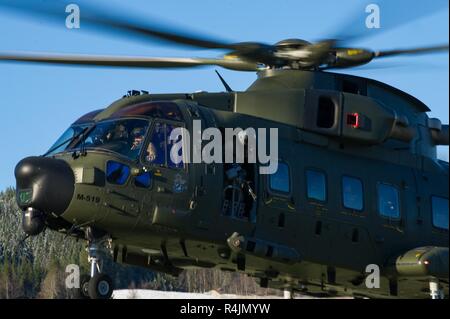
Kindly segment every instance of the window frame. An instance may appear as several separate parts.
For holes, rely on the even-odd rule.
[[[305,167],[304,171],[305,185],[305,196],[308,201],[312,201],[320,203],[328,203],[328,176],[325,170],[320,169],[313,167]],[[308,171],[316,172],[321,174],[324,176],[325,184],[325,200],[321,200],[314,198],[310,198],[308,195],[308,174],[307,176]]]
[[[402,218],[402,205],[400,189],[395,185],[391,183],[385,182],[377,182],[376,189],[377,198],[376,204],[377,202],[377,212],[379,216],[385,219],[395,221],[400,221]],[[382,185],[387,186],[395,189],[397,193],[398,207],[398,217],[394,217],[385,215],[382,214],[380,210],[380,198],[379,187]]]
[[[287,192],[282,191],[274,189],[272,189],[271,184],[271,176],[274,174],[267,175],[267,189],[269,194],[273,196],[285,198],[290,198],[292,195],[292,171],[290,166],[288,162],[284,160],[278,160],[278,166],[279,166],[281,162],[282,164],[286,165],[288,169],[289,187],[289,191]]]
[[[434,224],[434,217],[435,216],[433,206],[433,198],[437,198],[446,200],[448,201],[449,199],[445,197],[437,195],[431,195],[430,198],[430,205],[431,211],[430,209],[431,215],[431,224],[433,228],[442,232],[448,232],[449,230],[450,229],[440,227]]]
[[[365,210],[365,189],[363,181],[361,178],[350,175],[342,175],[341,178],[341,204],[343,208],[348,210],[350,211],[359,212],[363,213]],[[345,206],[344,193],[344,189],[343,185],[344,181],[344,178],[348,178],[356,180],[360,182],[361,186],[362,205],[361,209],[352,208]]]

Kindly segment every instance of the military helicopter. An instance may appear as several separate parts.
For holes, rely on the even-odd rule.
[[[224,58],[159,58],[0,53],[0,61],[99,66],[154,68],[176,68],[214,65],[233,70],[256,72],[258,79],[244,92],[233,91],[219,74],[227,92],[213,93],[206,92],[163,94],[133,91],[106,107],[78,118],[44,155],[25,158],[16,165],[17,201],[23,212],[23,231],[34,237],[47,228],[87,241],[91,273],[81,279],[81,297],[109,299],[113,290],[113,280],[102,270],[100,249],[110,252],[114,261],[139,266],[177,276],[184,268],[217,268],[225,271],[245,273],[258,279],[262,287],[272,287],[314,296],[347,296],[381,298],[448,298],[448,162],[436,159],[436,145],[449,145],[448,125],[426,115],[431,110],[416,98],[393,87],[375,80],[327,71],[363,65],[382,57],[448,51],[448,45],[423,48],[379,51],[343,46],[345,41],[338,37],[313,43],[297,39],[283,40],[273,45],[256,42],[228,43],[110,16],[103,10],[84,7],[83,25],[146,39],[156,38],[182,45],[228,51]],[[278,132],[278,169],[271,174],[260,174],[261,163],[241,161],[202,163],[173,162],[169,154],[173,145],[168,138],[174,128],[183,128],[193,136],[195,119],[205,128],[216,128],[223,131],[229,128],[276,128]],[[53,4],[32,5],[14,1],[0,6],[53,20],[66,12]],[[379,287],[367,287],[369,265],[379,267],[381,279]],[[246,145],[245,135],[233,141]]]

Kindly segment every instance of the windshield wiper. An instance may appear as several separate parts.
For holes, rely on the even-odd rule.
[[[97,125],[92,125],[94,126],[89,126],[84,128],[77,134],[68,139],[67,139],[55,146],[42,155],[42,157],[44,157],[51,153],[60,147],[67,143],[69,145],[74,141],[84,134],[89,130],[90,130],[96,126]]]

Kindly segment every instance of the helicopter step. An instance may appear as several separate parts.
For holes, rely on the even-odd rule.
[[[230,249],[236,253],[246,254],[264,258],[269,257],[274,260],[287,263],[293,263],[301,261],[300,254],[293,248],[282,245],[268,241],[255,238],[245,237],[236,232],[227,239],[227,242]]]

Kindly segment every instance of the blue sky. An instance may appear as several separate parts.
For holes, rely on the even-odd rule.
[[[13,172],[15,164],[23,157],[42,154],[75,119],[91,110],[105,107],[131,89],[141,89],[156,93],[165,92],[222,91],[223,89],[212,68],[185,70],[146,70],[99,68],[95,69],[39,65],[0,64],[0,109],[1,113],[0,138],[0,190],[15,184]],[[220,1],[197,0],[189,1],[173,0],[155,1],[131,0],[121,4],[117,1],[97,1],[107,7],[120,8],[124,15],[134,12],[184,28],[231,41],[260,41],[270,43],[293,37],[314,40],[330,37],[354,10],[354,5],[365,1],[349,0],[325,0],[305,1],[301,0],[259,1],[226,0]],[[60,26],[46,23],[44,19],[33,19],[0,11],[0,51],[17,51],[21,50],[68,53],[156,56],[215,56],[222,52],[201,50],[181,49],[158,43],[133,42],[103,34],[90,33],[83,29],[82,20],[80,29],[66,29],[63,20]],[[388,83],[417,97],[432,109],[430,116],[440,118],[444,123],[448,123],[449,87],[449,66],[447,53],[428,56],[395,58],[384,61],[390,68],[354,70],[349,73],[376,79]],[[374,49],[385,49],[446,43],[448,39],[448,9],[354,44]],[[234,90],[244,90],[256,79],[255,74],[220,70]],[[413,0],[410,5],[399,12],[399,17],[415,9]],[[448,160],[448,148],[439,148],[439,156]],[[383,24],[383,10],[380,17]]]

